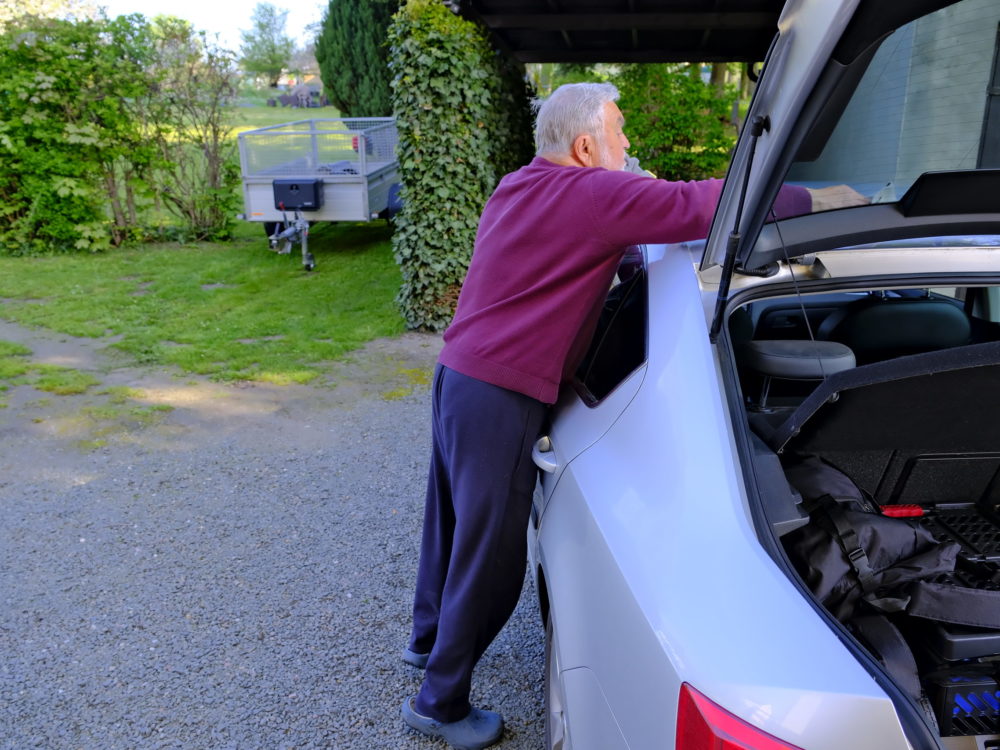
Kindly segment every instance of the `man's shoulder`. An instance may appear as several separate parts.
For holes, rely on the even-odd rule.
[[[652,188],[658,184],[663,185],[665,181],[650,177],[651,176],[620,170],[612,170],[597,167],[585,169],[590,173],[587,178],[599,184],[619,186],[630,185]]]
[[[592,184],[607,189],[633,184],[643,186],[643,182],[648,183],[661,182],[642,175],[623,171],[614,171],[599,167],[582,167],[561,165],[536,156],[530,163],[505,176],[501,181],[501,185],[513,186],[543,182],[549,185],[563,183],[579,185]]]

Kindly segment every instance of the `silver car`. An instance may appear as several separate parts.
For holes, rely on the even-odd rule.
[[[696,244],[634,247],[625,256],[589,354],[553,411],[552,425],[533,451],[540,473],[529,534],[530,557],[546,628],[547,745],[558,749],[802,748],[812,750],[1000,747],[1000,284],[1000,4],[995,0],[880,2],[873,0],[790,0],[780,19],[708,238]],[[770,207],[782,183],[816,188],[845,183],[872,200],[868,205],[770,221]],[[923,545],[888,558],[878,523],[905,530]],[[849,607],[822,580],[826,563],[843,566],[835,584],[855,592]],[[945,604],[927,609],[926,592],[939,592]]]

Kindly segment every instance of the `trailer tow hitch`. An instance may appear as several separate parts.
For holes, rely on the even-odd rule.
[[[301,247],[303,267],[307,271],[313,270],[315,266],[314,257],[308,249],[308,243],[309,221],[302,217],[301,213],[296,210],[294,218],[290,223],[285,215],[282,222],[278,223],[274,233],[268,236],[270,249],[280,254],[290,254],[294,244],[300,243]]]

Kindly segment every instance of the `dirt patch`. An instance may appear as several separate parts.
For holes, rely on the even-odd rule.
[[[0,321],[0,339],[19,343],[32,350],[31,361],[63,366],[92,374],[101,383],[80,395],[53,396],[26,385],[11,386],[2,396],[7,408],[0,409],[0,441],[6,446],[0,463],[8,473],[70,461],[118,446],[129,446],[139,451],[187,449],[201,441],[232,440],[248,432],[269,436],[278,444],[292,448],[310,439],[310,426],[325,423],[327,412],[349,410],[358,400],[376,398],[394,401],[427,386],[442,342],[439,335],[411,333],[374,342],[338,361],[324,363],[321,376],[311,384],[282,386],[253,382],[221,383],[176,371],[128,365],[111,346],[116,338],[88,339],[62,335]]]

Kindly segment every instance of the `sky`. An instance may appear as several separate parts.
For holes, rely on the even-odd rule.
[[[190,21],[196,29],[218,34],[221,45],[238,52],[241,42],[241,31],[251,31],[253,11],[260,0],[95,0],[94,4],[105,8],[109,17],[139,13],[151,18],[157,15],[171,15]],[[306,31],[306,26],[320,21],[328,2],[319,0],[287,0],[287,4],[281,0],[267,0],[279,10],[289,10],[285,30],[287,35],[296,41],[297,46],[303,46],[312,35]]]

